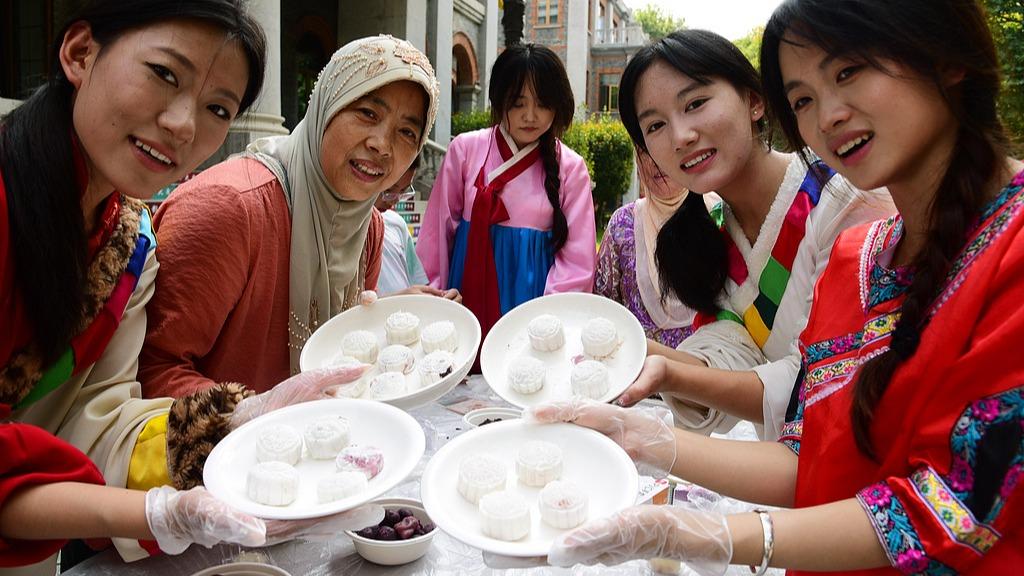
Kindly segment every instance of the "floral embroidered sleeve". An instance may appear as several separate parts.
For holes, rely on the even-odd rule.
[[[1022,513],[1020,481],[1024,467],[1024,388],[1019,388],[975,401],[964,410],[953,429],[950,439],[951,459],[948,472],[942,474],[930,465],[923,466],[906,478],[891,478],[861,490],[856,497],[868,514],[893,566],[907,574],[953,574],[966,571],[995,545],[1012,526],[1018,523]]]
[[[800,453],[800,446],[803,429],[803,415],[805,403],[804,394],[804,379],[806,368],[806,360],[803,360],[795,383],[792,389],[791,398],[786,413],[785,421],[781,429],[778,441],[790,448],[798,457]]]

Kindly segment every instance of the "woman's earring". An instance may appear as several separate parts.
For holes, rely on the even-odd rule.
[[[758,107],[756,107],[752,109],[752,116],[754,121],[756,121],[760,119],[761,115],[761,109]]]

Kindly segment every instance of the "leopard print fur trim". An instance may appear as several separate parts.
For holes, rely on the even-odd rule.
[[[206,459],[213,448],[229,431],[230,418],[239,401],[255,394],[238,383],[222,383],[210,388],[176,400],[171,406],[168,417],[167,436],[167,463],[169,476],[174,486],[179,489],[188,489],[202,484],[203,470]]]
[[[99,251],[90,266],[86,282],[84,313],[78,328],[79,334],[92,323],[109,298],[135,249],[140,227],[140,212],[147,207],[141,200],[122,196],[118,223],[107,242]],[[13,355],[6,366],[0,367],[0,404],[17,405],[34,387],[44,373],[45,368],[37,348],[31,344]]]

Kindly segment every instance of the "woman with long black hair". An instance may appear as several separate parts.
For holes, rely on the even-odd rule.
[[[639,507],[584,526],[558,540],[549,557],[554,564],[613,562],[635,557],[671,556],[720,575],[730,563],[790,568],[792,574],[827,571],[848,574],[1015,574],[1024,571],[1024,365],[1019,346],[1024,327],[1024,163],[1007,156],[996,106],[1000,83],[995,49],[980,2],[957,0],[787,0],[775,11],[764,32],[761,62],[766,93],[792,146],[810,149],[860,188],[888,187],[899,213],[841,233],[816,288],[814,305],[801,339],[802,369],[779,443],[717,441],[674,429],[641,410],[594,404],[565,404],[536,408],[534,416],[545,421],[568,420],[607,432],[637,458],[735,498],[793,509],[723,516],[665,507]]]
[[[732,43],[711,31],[680,30],[642,49],[629,61],[620,86],[620,115],[635,145],[646,151],[669,178],[692,192],[659,231],[655,255],[663,290],[697,312],[695,332],[675,349],[649,342],[649,357],[642,375],[617,401],[625,406],[662,391],[680,426],[700,432],[727,431],[740,419],[754,421],[763,439],[777,439],[799,365],[797,339],[809,312],[815,280],[824,268],[837,234],[851,226],[889,215],[894,209],[885,190],[861,191],[821,162],[803,163],[797,154],[772,150],[765,97],[756,70]],[[720,225],[706,208],[701,195],[715,191],[722,199]]]

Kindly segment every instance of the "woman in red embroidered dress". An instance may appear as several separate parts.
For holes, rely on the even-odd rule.
[[[606,405],[566,404],[536,408],[533,415],[540,420],[573,420],[609,434],[640,460],[735,497],[794,509],[727,516],[644,506],[587,524],[557,541],[548,558],[553,563],[616,562],[635,557],[670,556],[695,564],[705,573],[722,573],[728,563],[786,567],[797,573],[808,571],[884,574],[1007,574],[1024,572],[1024,366],[1018,340],[1024,332],[1024,163],[1007,157],[995,103],[1000,87],[996,55],[982,8],[973,0],[788,0],[777,9],[764,33],[761,62],[766,92],[792,145],[807,146],[861,189],[887,185],[900,212],[894,218],[848,230],[839,237],[829,264],[816,286],[815,302],[801,341],[803,368],[779,444],[725,442],[671,429],[655,416]]]
[[[149,215],[141,200],[193,170],[223,143],[232,119],[249,107],[261,89],[266,56],[263,33],[238,0],[98,0],[84,7],[56,37],[52,74],[45,85],[0,123],[0,407],[0,566],[38,562],[55,552],[64,537],[156,538],[156,543],[123,539],[116,542],[123,557],[131,561],[158,549],[176,554],[195,541],[208,545],[224,540],[254,545],[310,527],[297,524],[275,525],[233,512],[200,489],[178,492],[166,484],[188,489],[196,485],[207,451],[230,427],[275,406],[320,396],[323,387],[352,375],[297,379],[284,387],[289,398],[262,396],[240,402],[248,394],[237,386],[175,402],[169,399],[142,400],[135,374],[145,331],[145,305],[152,294],[157,267]],[[67,482],[109,484],[100,489]]]

